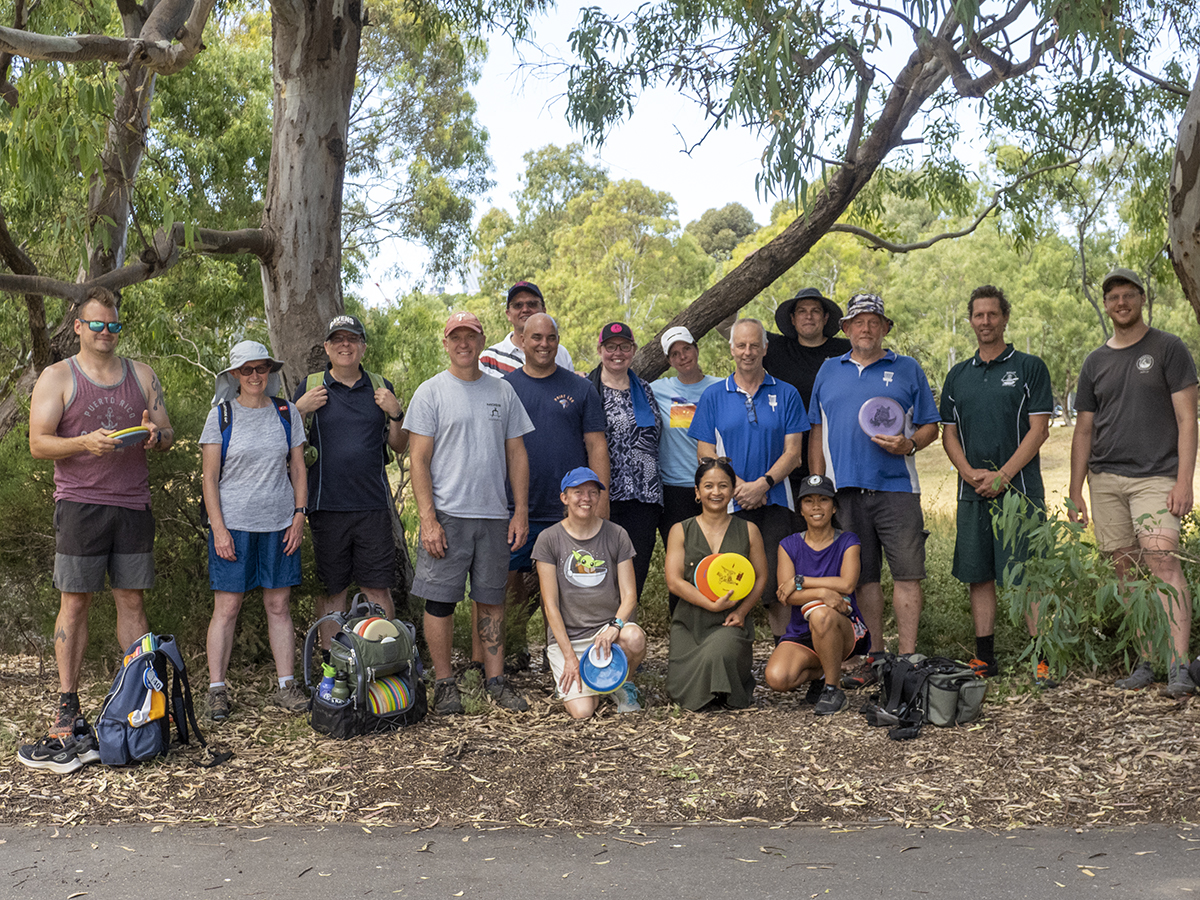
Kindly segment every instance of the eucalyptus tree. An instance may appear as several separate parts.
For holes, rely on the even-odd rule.
[[[977,117],[982,132],[1020,134],[1024,155],[1019,180],[1075,163],[1067,137],[1080,131],[1108,136],[1129,129],[1136,116],[1127,82],[1113,76],[1114,61],[1129,52],[1129,29],[1158,15],[1162,4],[1147,2],[1115,6],[1105,0],[1009,0],[984,4],[968,0],[851,0],[844,3],[701,0],[689,3],[651,3],[626,16],[609,16],[596,7],[585,11],[571,39],[578,59],[570,74],[568,115],[595,140],[633,111],[640,90],[668,84],[701,105],[713,128],[746,126],[766,143],[759,190],[794,199],[799,213],[784,230],[702,294],[672,322],[701,335],[746,304],[800,260],[834,226],[893,156],[905,165],[918,160],[929,176],[920,188],[933,203],[959,212],[971,177],[957,155],[963,135],[959,117]],[[635,365],[649,377],[666,366],[656,342],[645,342]],[[1190,3],[1169,3],[1170,28],[1194,32],[1196,14]],[[1023,210],[1006,202],[1000,184],[996,204],[1018,217]],[[1028,127],[1040,125],[1046,113],[1053,128]]]

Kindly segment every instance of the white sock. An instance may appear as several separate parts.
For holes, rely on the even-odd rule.
[[[210,682],[210,691],[220,688],[226,687],[226,684],[223,680],[219,682]]]
[[[294,676],[287,676],[278,678],[278,684],[280,689],[285,689],[288,685],[294,681]]]

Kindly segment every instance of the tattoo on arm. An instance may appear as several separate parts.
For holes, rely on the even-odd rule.
[[[156,411],[165,406],[163,392],[161,384],[156,375],[152,379],[151,386],[151,390],[154,395],[152,411]]]

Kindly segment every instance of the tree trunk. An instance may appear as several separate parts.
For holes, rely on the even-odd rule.
[[[323,341],[326,323],[344,309],[341,282],[341,212],[349,114],[358,63],[362,24],[360,0],[318,0],[312,4],[279,0],[273,3],[274,117],[272,148],[263,223],[271,248],[261,266],[268,329],[274,353],[285,361],[284,377],[290,388],[324,364]]]
[[[1176,152],[1169,187],[1169,253],[1174,269],[1186,296],[1200,322],[1200,73],[1198,73],[1179,127]]]

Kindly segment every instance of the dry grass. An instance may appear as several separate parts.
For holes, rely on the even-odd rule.
[[[856,713],[859,697],[840,715],[818,720],[798,695],[777,696],[760,687],[754,708],[738,712],[682,713],[663,698],[665,648],[655,647],[647,670],[638,676],[647,711],[618,718],[607,705],[599,718],[574,724],[549,697],[548,677],[530,671],[513,679],[531,700],[532,712],[518,716],[501,712],[426,721],[403,732],[342,742],[316,736],[302,719],[260,706],[267,690],[244,687],[234,696],[240,707],[228,722],[206,727],[211,743],[235,751],[233,761],[212,770],[196,766],[197,750],[176,751],[163,760],[125,770],[91,766],[65,777],[26,770],[13,758],[17,737],[39,734],[53,699],[51,682],[20,673],[33,670],[33,659],[9,658],[0,663],[0,707],[5,731],[0,776],[0,823],[25,824],[351,822],[369,826],[396,823],[505,822],[540,826],[717,821],[896,822],[942,827],[1001,829],[1031,825],[1083,827],[1195,821],[1200,789],[1200,701],[1168,701],[1150,692],[1127,694],[1090,679],[1076,679],[1051,692],[1030,691],[1025,676],[996,679],[981,722],[950,730],[927,726],[917,740],[897,744]],[[94,710],[106,686],[95,682],[85,690],[85,707]]]

